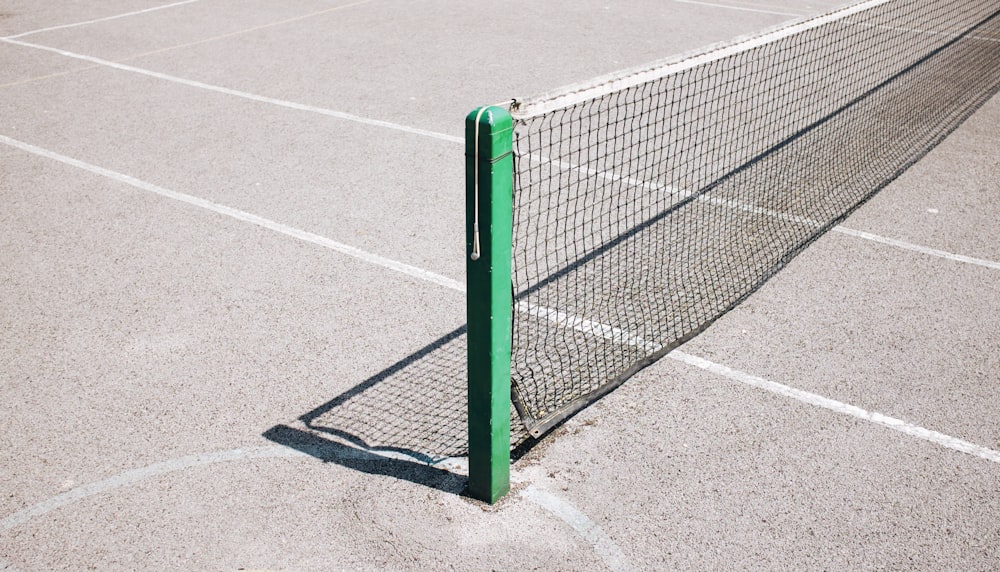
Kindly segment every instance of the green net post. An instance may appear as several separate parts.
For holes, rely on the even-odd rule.
[[[511,289],[513,138],[513,124],[509,112],[497,107],[485,107],[472,111],[466,119],[466,235],[468,350],[468,367],[469,495],[492,504],[509,491],[510,458],[510,373],[512,296]]]

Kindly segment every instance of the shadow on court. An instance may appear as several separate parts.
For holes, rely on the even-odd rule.
[[[262,436],[276,443],[301,451],[326,462],[331,462],[367,473],[391,476],[448,492],[459,493],[465,486],[466,478],[430,465],[449,457],[467,456],[466,365],[466,328],[464,324],[324,404],[299,417],[307,431],[279,424],[265,432]],[[523,453],[528,437],[516,414],[512,414],[512,442],[520,447],[514,451],[515,456]]]
[[[534,427],[546,432],[738,305],[820,236],[839,223],[918,161],[1000,90],[995,38],[1000,24],[1000,11],[994,11],[959,35],[928,35],[916,58],[887,52],[884,67],[892,72],[838,91],[841,77],[817,67],[811,88],[817,97],[797,98],[803,86],[762,66],[742,76],[740,91],[714,86],[719,98],[708,103],[696,100],[670,112],[638,114],[635,141],[684,128],[696,133],[689,147],[719,150],[639,169],[648,154],[640,144],[614,149],[633,136],[603,141],[605,128],[599,118],[579,117],[580,125],[597,125],[587,137],[571,132],[566,140],[524,136],[515,156],[551,158],[516,174],[518,198],[534,198],[539,206],[519,208],[527,227],[515,226],[514,298],[530,310],[514,319],[512,384]],[[302,417],[306,431],[278,426],[263,434],[268,439],[342,465],[449,490],[458,485],[429,465],[448,457],[466,455],[466,329],[463,325]],[[548,236],[549,229],[601,226],[603,216],[622,206],[624,181],[638,180],[655,166],[654,191],[645,191],[625,219],[631,226],[585,238],[566,232],[563,242],[541,248],[528,236]],[[743,125],[745,130],[770,130],[768,136],[731,148],[732,132],[714,127],[728,123]],[[613,162],[583,169],[596,139],[610,147]],[[563,193],[567,172],[599,191],[585,197]],[[511,417],[515,456],[531,447],[520,419]],[[796,99],[800,102],[776,127],[769,106]],[[542,211],[565,216],[571,223],[537,219]],[[849,77],[854,68],[845,65],[839,72]],[[732,115],[721,122],[719,108]],[[826,49],[843,51],[836,41]],[[866,35],[851,36],[861,45]],[[608,208],[594,206],[599,198]]]

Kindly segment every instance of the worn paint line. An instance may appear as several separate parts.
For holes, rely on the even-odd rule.
[[[355,2],[340,5],[306,14],[296,16],[279,21],[259,25],[194,41],[131,55],[118,61],[128,61],[166,52],[196,46],[242,35],[262,30],[308,19],[349,8],[355,7],[369,3],[374,0],[360,0]]]
[[[80,22],[60,25],[29,31],[6,37],[0,39],[12,39],[45,32],[88,25],[142,14],[176,7],[196,2],[201,0],[184,0],[179,2],[111,16]]]
[[[551,493],[530,484],[521,492],[521,496],[536,504],[566,523],[590,544],[609,569],[615,572],[625,572],[633,570],[623,552],[606,533],[583,513],[567,501]]]
[[[307,454],[282,446],[239,449],[210,453],[196,454],[154,464],[144,467],[127,471],[115,476],[78,487],[8,516],[0,520],[0,531],[5,531],[23,524],[34,518],[89,497],[138,482],[142,480],[189,468],[216,463],[252,459],[292,457],[303,457]]]

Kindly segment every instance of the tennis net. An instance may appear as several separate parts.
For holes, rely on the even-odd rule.
[[[979,0],[866,1],[761,34],[512,104],[514,157],[512,399],[529,433],[538,436],[699,332],[751,294],[809,244],[901,174],[997,92],[1000,85],[1000,2]]]

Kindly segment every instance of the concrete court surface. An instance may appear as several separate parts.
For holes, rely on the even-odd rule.
[[[397,421],[399,409],[425,398],[405,384],[419,378],[433,397],[435,382],[461,372],[452,343],[464,320],[462,121],[474,106],[529,95],[827,10],[834,2],[753,1],[515,2],[474,8],[454,1],[300,0],[76,1],[0,0],[0,497],[0,570],[235,570],[446,569],[469,570],[857,569],[1000,570],[1000,414],[1000,98],[995,97],[928,155],[716,325],[547,436],[514,463],[515,491],[493,508],[461,497],[464,477],[411,459],[387,458],[313,430],[341,397],[384,387],[385,408],[355,409],[357,427],[414,439],[444,439],[458,424],[447,402],[414,425]]]

